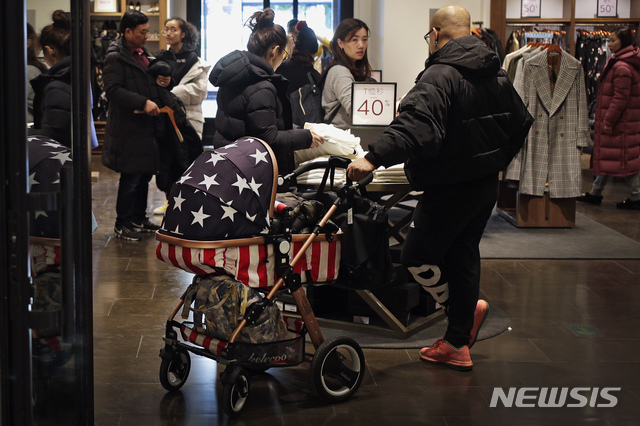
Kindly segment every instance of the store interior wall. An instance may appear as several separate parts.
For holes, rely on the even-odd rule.
[[[354,16],[367,23],[371,31],[369,43],[369,59],[373,68],[382,70],[383,80],[397,83],[397,89],[398,97],[402,96],[413,87],[417,75],[424,67],[424,63],[428,55],[428,47],[423,38],[424,34],[429,31],[430,11],[455,3],[469,9],[472,21],[483,21],[485,27],[489,27],[490,5],[490,0],[460,0],[453,2],[449,0],[434,0],[427,2],[423,0],[354,0]]]
[[[454,3],[458,4],[468,9],[471,15],[472,21],[483,21],[485,27],[490,27],[490,0],[459,0],[455,2],[448,0],[432,0],[428,2],[421,0],[354,0],[354,16],[366,22],[370,29],[369,57],[373,68],[383,70],[383,80],[397,83],[398,96],[401,96],[413,87],[415,77],[423,69],[428,53],[428,47],[423,38],[424,34],[428,31],[430,11]],[[50,22],[52,12],[58,9],[69,10],[70,4],[69,0],[27,0],[27,10],[34,11],[35,22],[31,22],[38,32]],[[186,16],[186,0],[169,0],[168,16]]]

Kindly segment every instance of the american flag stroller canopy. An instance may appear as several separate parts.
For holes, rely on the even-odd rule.
[[[274,245],[267,242],[276,199],[278,170],[275,158],[269,146],[260,139],[245,137],[225,147],[202,153],[171,188],[168,206],[162,226],[155,237],[159,241],[155,256],[160,260],[187,271],[200,275],[225,273],[251,287],[272,287],[276,281]],[[323,235],[318,235],[293,268],[294,272],[300,274],[303,282],[326,282],[336,280],[339,273],[341,256],[339,235],[334,235],[330,241]],[[308,235],[297,234],[292,236],[289,255],[292,259],[303,246]]]
[[[171,188],[161,233],[184,239],[207,241],[248,237],[268,233],[273,209],[277,183],[277,164],[269,146],[258,139],[245,137],[227,146],[201,154]]]

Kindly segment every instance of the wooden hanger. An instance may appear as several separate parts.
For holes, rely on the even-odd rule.
[[[559,45],[555,44],[546,44],[544,46],[548,53],[556,53],[561,54],[563,50],[562,49]]]

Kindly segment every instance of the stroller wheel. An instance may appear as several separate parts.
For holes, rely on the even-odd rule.
[[[240,369],[236,372],[234,372],[229,375],[230,379],[229,382],[223,381],[222,408],[224,413],[230,417],[233,417],[239,414],[244,407],[246,401],[249,393],[249,382],[245,374]]]
[[[163,387],[168,391],[174,391],[179,389],[183,386],[187,379],[190,371],[191,362],[189,352],[183,349],[177,349],[170,359],[163,358],[161,364],[159,374],[160,381]]]
[[[318,348],[312,360],[310,371],[312,384],[317,395],[327,403],[338,403],[348,400],[357,390],[362,382],[365,369],[365,361],[363,352],[356,341],[348,337],[337,336],[323,342]]]

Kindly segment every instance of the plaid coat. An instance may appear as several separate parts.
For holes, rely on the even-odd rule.
[[[579,61],[566,52],[562,52],[560,69],[553,94],[551,92],[548,68],[547,51],[543,50],[527,59],[523,57],[522,71],[517,73],[514,85],[535,121],[522,148],[507,170],[506,179],[519,181],[519,190],[522,194],[543,196],[548,182],[548,190],[550,198],[568,198],[580,196],[582,192],[581,167],[580,155],[582,147],[586,146],[590,140],[590,129],[588,123],[588,110],[583,70]]]

